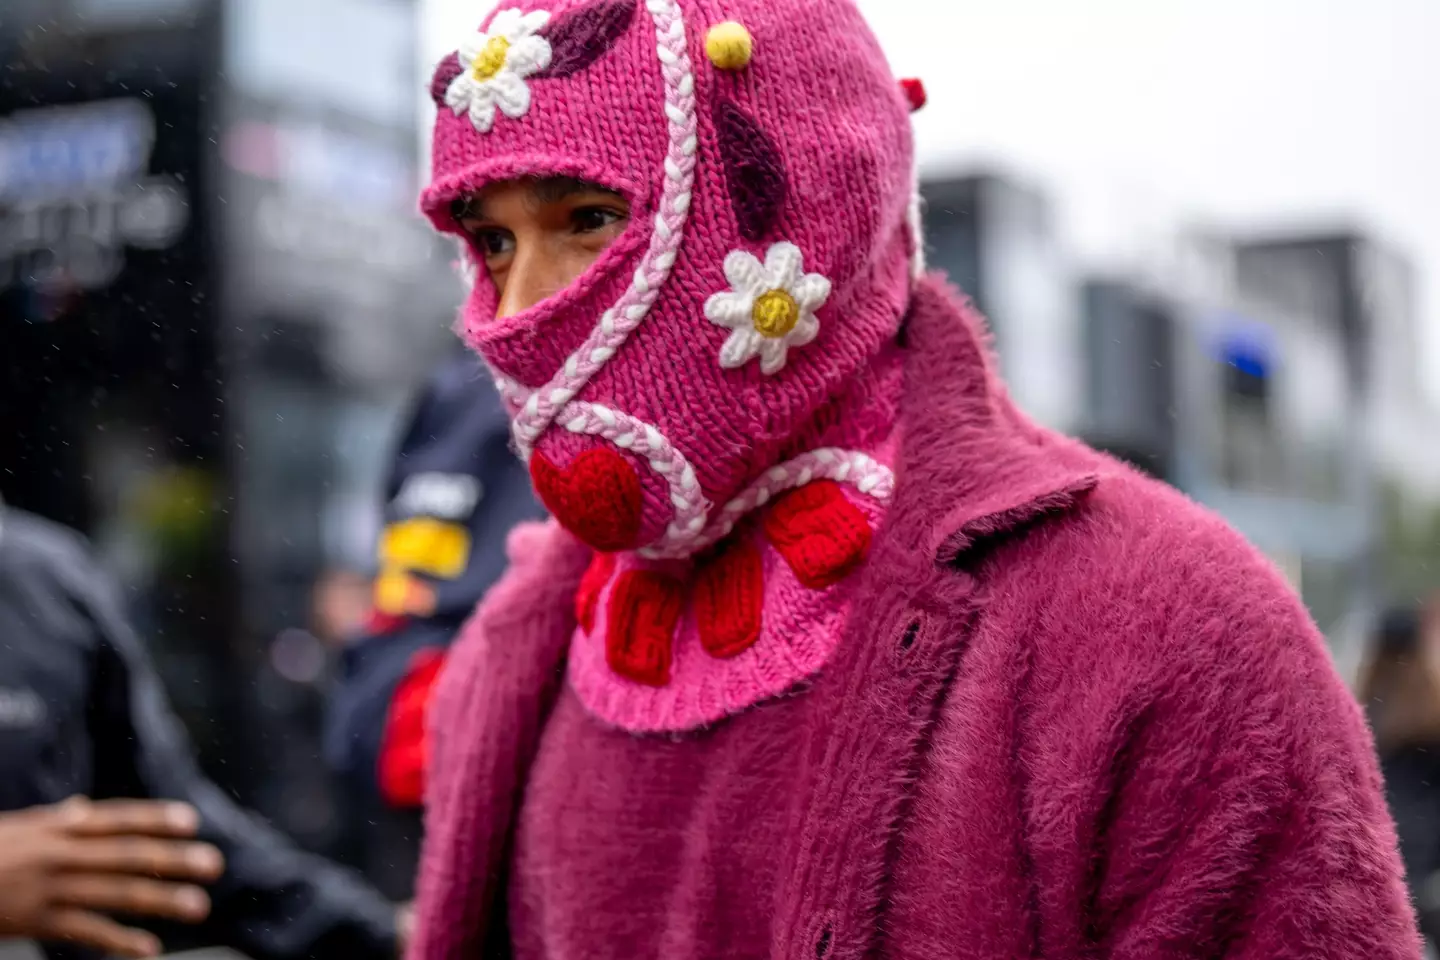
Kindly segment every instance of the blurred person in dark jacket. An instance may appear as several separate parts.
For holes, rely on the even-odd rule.
[[[1425,937],[1432,946],[1440,945],[1440,623],[1433,606],[1428,616],[1417,608],[1395,608],[1383,614],[1363,676],[1359,697],[1366,708],[1375,737],[1388,800],[1395,821],[1408,880]]]
[[[332,696],[326,741],[332,766],[346,782],[356,818],[370,827],[364,866],[369,877],[392,897],[410,896],[418,851],[426,750],[425,721],[431,690],[455,633],[505,566],[504,540],[512,525],[541,515],[526,470],[510,450],[509,418],[479,360],[457,346],[456,353],[437,369],[421,393],[399,445],[386,489],[385,524],[378,547],[379,572],[373,590],[373,608],[363,631],[342,653],[339,679]]]
[[[0,836],[24,837],[32,846],[19,857],[9,843],[0,862],[0,910],[12,919],[0,922],[0,935],[71,940],[41,944],[52,960],[97,956],[87,944],[133,955],[152,953],[159,947],[228,946],[258,960],[381,960],[398,954],[397,909],[352,873],[302,851],[255,815],[243,810],[197,769],[187,737],[172,712],[152,665],[127,621],[117,588],[93,558],[83,538],[69,529],[0,503],[0,812]],[[148,934],[105,924],[103,913],[145,914]],[[156,887],[157,879],[197,882],[219,874],[203,893],[192,885]],[[177,801],[180,805],[104,804],[106,798]],[[204,843],[199,852],[175,844],[192,832]],[[121,883],[102,883],[96,874],[110,874]],[[204,860],[185,870],[186,855]]]

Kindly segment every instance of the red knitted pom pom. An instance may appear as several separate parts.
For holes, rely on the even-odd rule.
[[[723,658],[736,656],[752,646],[758,639],[761,625],[763,590],[762,560],[758,549],[745,537],[737,537],[733,542],[699,569],[694,585],[694,609],[701,645],[712,657]]]
[[[928,101],[928,96],[922,80],[915,78],[905,78],[900,80],[901,87],[910,106],[911,112],[916,112],[925,106]]]
[[[859,508],[849,501],[835,482],[826,480],[813,482],[788,493],[774,504],[763,520],[766,535],[789,565],[802,584],[813,589],[820,589],[838,582],[863,560],[870,543],[872,532],[868,521]]]
[[[641,684],[658,687],[670,683],[673,636],[683,608],[684,593],[680,584],[673,579],[652,572],[631,570],[621,575],[611,595],[606,640],[607,663],[616,674]]]
[[[587,635],[592,631],[600,594],[614,572],[616,565],[615,554],[597,553],[593,558],[579,584],[576,595],[576,620]]]
[[[542,502],[559,523],[583,542],[599,551],[613,552],[634,547],[641,521],[641,484],[633,468],[618,452],[603,448],[584,451],[563,471],[541,453],[535,452],[531,460],[532,481]]]

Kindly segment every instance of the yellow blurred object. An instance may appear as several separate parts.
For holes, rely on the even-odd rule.
[[[429,517],[418,517],[390,525],[382,535],[379,553],[380,562],[386,569],[397,568],[428,574],[443,579],[454,579],[464,572],[471,548],[470,533],[465,527],[440,521]]]
[[[715,67],[724,70],[739,70],[745,68],[751,60],[753,53],[753,38],[747,29],[740,23],[733,21],[725,21],[714,26],[708,31],[705,42],[706,54]]]
[[[425,616],[434,612],[436,598],[433,589],[403,570],[387,569],[376,579],[374,589],[374,607],[381,612],[395,616],[415,615]]]

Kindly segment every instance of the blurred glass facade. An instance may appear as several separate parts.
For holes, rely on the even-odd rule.
[[[337,585],[362,584],[370,568],[392,435],[411,390],[448,346],[457,290],[448,252],[416,214],[415,8],[403,0],[72,0],[6,4],[0,15],[0,47],[9,66],[0,87],[0,490],[8,500],[76,526],[94,538],[131,587],[134,614],[214,777],[313,846],[333,848],[341,840],[317,741],[321,692],[335,621]]]
[[[926,226],[932,264],[945,269],[974,297],[993,325],[1003,368],[1019,403],[1041,422],[1078,435],[1176,486],[1220,512],[1271,557],[1294,584],[1332,642],[1343,670],[1353,670],[1374,613],[1387,587],[1378,581],[1380,539],[1376,478],[1382,470],[1425,486],[1433,481],[1437,445],[1419,385],[1417,331],[1408,265],[1368,236],[1344,232],[1253,238],[1181,235],[1170,271],[1089,276],[1070,267],[1059,252],[1045,196],[994,172],[926,180]]]

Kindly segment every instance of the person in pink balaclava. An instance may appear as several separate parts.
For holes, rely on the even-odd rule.
[[[526,0],[503,5],[436,67],[433,175],[421,204],[438,229],[458,236],[474,280],[461,325],[507,398],[515,446],[553,520],[511,534],[511,567],[466,625],[441,678],[431,718],[427,827],[411,957],[622,958],[1417,958],[1420,950],[1368,733],[1303,608],[1272,567],[1215,517],[1118,463],[1029,423],[996,378],[983,323],[943,278],[923,272],[910,117],[921,90],[897,82],[850,0]]]

